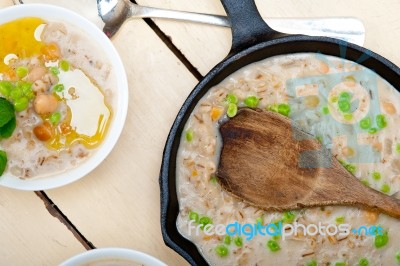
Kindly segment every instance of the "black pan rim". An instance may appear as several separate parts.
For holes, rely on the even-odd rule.
[[[164,241],[167,245],[178,253],[192,265],[207,265],[206,261],[197,248],[193,243],[182,236],[177,229],[176,223],[179,211],[179,202],[177,201],[176,180],[176,157],[183,129],[191,113],[195,107],[198,101],[203,96],[214,86],[239,69],[249,64],[254,63],[273,56],[298,53],[320,53],[340,57],[336,54],[328,51],[333,49],[340,50],[339,46],[346,47],[347,51],[344,58],[351,61],[356,62],[356,58],[349,58],[349,51],[354,54],[363,55],[367,55],[368,59],[359,63],[364,66],[375,71],[379,75],[386,80],[400,92],[400,68],[390,61],[382,56],[362,47],[336,39],[325,37],[313,37],[301,35],[289,35],[280,38],[260,43],[253,46],[238,53],[230,55],[210,71],[196,86],[191,92],[180,109],[169,133],[164,150],[163,154],[159,180],[161,195],[161,228]],[[246,59],[264,51],[273,49],[277,49],[278,53],[271,55],[249,62]],[[279,49],[287,50],[287,45],[300,45],[293,51],[286,51],[280,54]],[[371,64],[377,64],[383,69],[377,69],[371,68]],[[226,74],[222,73],[228,69],[232,70]],[[177,202],[171,202],[171,195]],[[307,49],[301,48],[307,44]],[[170,221],[174,221],[173,225],[169,224]]]

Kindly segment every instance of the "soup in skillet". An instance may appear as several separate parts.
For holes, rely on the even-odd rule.
[[[400,265],[400,221],[385,215],[353,207],[332,206],[321,208],[311,208],[282,212],[269,212],[250,206],[223,190],[216,175],[222,142],[218,131],[221,123],[234,116],[241,107],[266,109],[289,117],[304,130],[310,133],[325,145],[347,170],[366,185],[391,196],[400,190],[400,135],[398,128],[400,121],[400,94],[394,87],[373,72],[353,62],[335,57],[304,53],[269,58],[242,68],[211,89],[198,103],[187,122],[182,136],[177,159],[177,190],[180,208],[177,224],[179,232],[195,244],[208,262],[214,265]],[[257,226],[275,225],[278,230],[283,226],[296,223],[306,226],[348,225],[347,234],[330,234],[318,232],[310,234],[301,230],[294,234],[283,237],[277,234],[253,235],[250,240],[246,234],[237,235],[238,227],[230,227],[237,233],[231,235],[223,230],[207,231],[207,225],[252,225]],[[371,225],[382,230],[378,233],[367,233],[359,228],[371,229]],[[247,228],[247,233],[255,229]]]

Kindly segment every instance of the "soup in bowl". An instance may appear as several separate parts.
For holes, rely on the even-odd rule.
[[[43,190],[68,184],[84,176],[100,164],[112,150],[122,130],[126,117],[128,102],[128,88],[125,70],[117,52],[109,39],[94,25],[84,18],[66,9],[47,5],[21,5],[0,10],[0,35],[2,40],[0,46],[0,121],[0,185],[27,190]]]
[[[166,264],[155,258],[147,254],[134,250],[123,248],[107,247],[109,248],[102,248],[90,250],[74,256],[61,263],[60,266],[165,266]]]

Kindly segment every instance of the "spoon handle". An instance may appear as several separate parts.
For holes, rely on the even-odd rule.
[[[364,196],[364,204],[368,204],[368,207],[373,210],[376,211],[386,214],[395,218],[400,219],[400,200],[394,197],[388,196],[384,194],[373,189],[367,187],[369,191]],[[365,199],[366,198],[369,200],[365,201]]]
[[[142,6],[132,3],[131,5],[131,18],[161,18],[178,20],[194,22],[215,25],[219,26],[230,27],[230,23],[226,16],[214,15],[198,13],[193,12],[179,11],[165,9],[157,8]]]
[[[373,211],[383,213],[400,220],[400,200],[393,196],[389,196],[383,193],[363,184],[335,161],[334,163],[334,167],[330,169],[323,169],[320,180],[318,193],[321,193],[327,195],[336,195],[332,205],[343,205],[356,206],[372,210]]]
[[[365,29],[363,24],[359,19],[351,17],[332,17],[330,18],[286,18],[282,19],[274,18],[265,19],[268,24],[275,30],[282,32],[293,34],[305,34],[313,36],[324,36],[341,39],[362,46],[365,38]],[[208,24],[226,27],[230,27],[230,22],[225,16],[205,14],[192,12],[170,10],[136,5],[132,3],[130,6],[130,18],[158,18],[171,19],[185,21]]]

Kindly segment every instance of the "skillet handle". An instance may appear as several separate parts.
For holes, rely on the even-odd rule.
[[[231,23],[232,39],[232,46],[229,54],[235,54],[256,44],[284,36],[285,34],[276,31],[269,27],[262,18],[255,4],[254,0],[221,0],[221,1]]]

